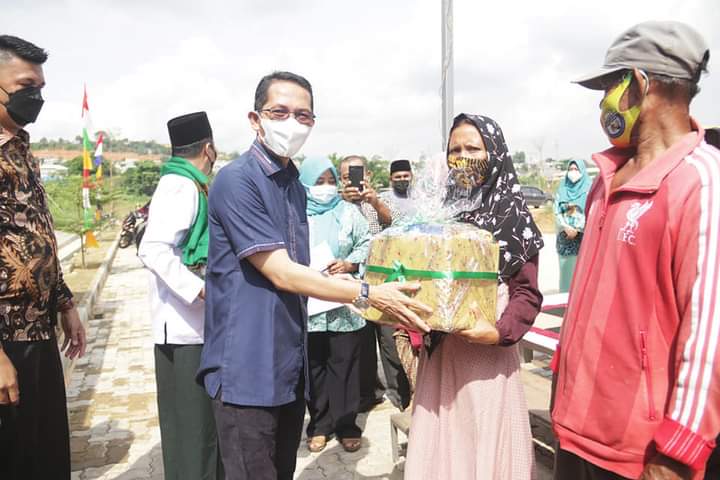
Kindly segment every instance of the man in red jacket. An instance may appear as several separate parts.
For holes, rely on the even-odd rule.
[[[613,147],[592,157],[601,171],[587,199],[588,218],[559,347],[552,364],[556,375],[552,416],[559,447],[556,456],[555,480],[640,478],[645,480],[701,478],[720,428],[720,193],[720,151],[704,142],[704,131],[689,114],[689,106],[709,59],[708,45],[694,29],[679,22],[644,22],[623,33],[609,48],[603,69],[576,82],[585,87],[606,92],[601,106],[601,124]]]

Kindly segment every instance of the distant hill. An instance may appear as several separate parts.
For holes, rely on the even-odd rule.
[[[170,146],[158,143],[152,140],[139,140],[115,139],[104,134],[103,145],[103,157],[110,161],[118,161],[130,158],[143,161],[161,162],[168,158],[172,152]],[[82,153],[82,138],[76,135],[75,140],[41,138],[38,142],[31,142],[31,149],[36,158],[42,159],[53,158],[63,161],[71,160]],[[218,152],[219,159],[228,160],[240,155],[236,152],[227,153]]]
[[[133,151],[111,151],[113,152],[103,151],[103,159],[114,162],[130,158],[142,161],[149,160],[147,161],[159,162],[165,160],[170,154],[139,154]],[[35,157],[39,159],[46,159],[53,158],[65,162],[77,157],[82,153],[80,149],[46,149],[32,148],[32,152]]]
[[[144,155],[149,155],[168,156],[170,153],[170,146],[158,143],[152,140],[130,140],[125,138],[119,139],[104,134],[103,144],[104,154],[111,153],[133,153],[133,158],[139,158]],[[74,140],[60,138],[58,139],[48,139],[43,137],[39,141],[31,143],[31,147],[34,152],[45,151],[82,151],[82,137],[76,136]]]

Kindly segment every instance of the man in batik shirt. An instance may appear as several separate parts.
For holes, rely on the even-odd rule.
[[[22,127],[36,120],[43,103],[41,91],[45,84],[42,65],[48,57],[45,51],[27,41],[3,34],[0,38],[0,479],[8,480],[70,479],[69,431],[63,373],[55,331],[59,312],[65,339],[62,349],[70,359],[84,355],[86,341],[84,328],[72,300],[72,294],[62,279],[52,221],[40,177],[39,164],[29,150],[29,136]]]

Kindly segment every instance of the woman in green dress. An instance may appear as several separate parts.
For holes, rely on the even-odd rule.
[[[570,287],[582,239],[586,215],[585,208],[587,196],[592,183],[583,160],[573,160],[568,164],[568,169],[559,187],[554,204],[554,210],[557,228],[556,247],[558,253],[560,274],[559,287],[560,292],[568,292]]]

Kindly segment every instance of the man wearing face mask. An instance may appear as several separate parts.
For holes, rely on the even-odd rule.
[[[325,275],[308,268],[310,257],[306,191],[298,178],[298,171],[291,159],[301,148],[315,123],[312,88],[305,78],[289,72],[276,72],[264,77],[257,86],[253,111],[247,114],[257,137],[249,150],[219,172],[210,191],[209,203],[210,243],[206,281],[206,309],[205,340],[198,377],[212,399],[224,467],[228,478],[235,480],[292,480],[308,393],[307,330],[306,296],[353,305],[361,309],[373,305],[397,318],[400,323],[427,331],[427,326],[415,312],[427,312],[429,308],[401,293],[418,291],[419,284],[386,284],[375,287]]]
[[[416,212],[416,207],[410,195],[413,176],[411,165],[409,160],[403,159],[395,160],[390,164],[390,176],[391,190],[381,194],[381,199],[388,204],[393,206],[399,213],[401,217],[412,217]]]
[[[601,105],[601,124],[613,148],[592,156],[601,171],[588,196],[588,218],[558,349],[552,364],[555,373],[552,418],[559,445],[556,455],[555,479],[685,479],[701,477],[720,430],[720,317],[718,313],[720,286],[718,255],[720,251],[720,151],[704,142],[704,132],[688,111],[709,58],[709,48],[699,33],[680,22],[644,22],[625,31],[609,48],[602,70],[576,81],[587,88],[606,92]]]
[[[204,281],[209,242],[207,194],[210,173],[217,158],[211,127],[205,112],[197,112],[171,119],[167,124],[172,147],[172,156],[162,167],[160,180],[151,200],[147,226],[137,255],[151,273],[149,294],[152,314],[157,397],[163,456],[165,479],[222,479],[219,450],[211,403],[204,390],[195,380],[203,344],[204,312]]]
[[[73,295],[63,280],[52,221],[40,175],[39,164],[30,152],[29,134],[22,128],[37,119],[43,104],[41,90],[45,83],[42,66],[48,57],[45,51],[29,42],[13,36],[1,35],[0,40],[0,192],[0,341],[0,478],[10,480],[70,479],[70,450],[65,388],[55,329],[59,312],[65,338],[62,348],[70,359],[84,355],[86,345],[85,330],[73,302]]]

